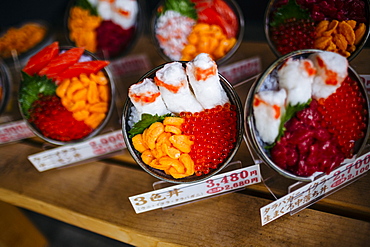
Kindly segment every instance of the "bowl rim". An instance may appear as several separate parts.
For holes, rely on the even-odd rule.
[[[11,83],[12,77],[10,72],[7,66],[0,57],[0,87],[2,87],[1,93],[0,96],[0,115],[4,112],[8,103],[10,99],[11,89]]]
[[[271,10],[276,0],[269,0],[269,3],[268,3],[264,13],[264,32],[268,45],[270,49],[274,54],[278,58],[284,56],[277,51],[276,47],[270,37],[269,30],[270,30],[269,25]],[[347,59],[349,61],[353,60],[362,50],[366,43],[370,35],[370,1],[366,0],[362,0],[365,4],[365,8],[367,20],[366,25],[366,31],[364,37],[363,37],[361,42],[357,46],[356,50],[353,52],[351,54]],[[316,49],[314,48],[309,48],[312,49]]]
[[[243,41],[245,29],[245,22],[243,13],[240,7],[235,0],[222,0],[231,8],[237,16],[239,20],[238,25],[239,23],[239,28],[237,36],[235,45],[231,48],[229,52],[219,59],[215,60],[218,65],[222,65],[232,57],[236,52],[240,46]],[[158,16],[158,8],[163,5],[164,0],[161,0],[153,10],[150,22],[150,34],[151,40],[155,47],[157,52],[161,57],[161,58],[167,62],[171,62],[175,61],[165,54],[159,45],[158,41],[155,36],[155,29],[156,23]]]
[[[122,130],[124,141],[129,152],[135,161],[139,164],[141,168],[149,174],[158,179],[167,182],[177,184],[187,184],[194,183],[206,180],[215,175],[225,168],[232,160],[239,148],[243,139],[244,130],[243,123],[244,115],[243,111],[243,107],[239,97],[234,89],[230,83],[226,78],[219,74],[220,81],[222,86],[226,92],[232,104],[236,106],[237,116],[237,138],[234,149],[230,152],[227,158],[223,164],[219,165],[217,169],[213,169],[207,174],[199,176],[194,175],[190,176],[184,178],[176,179],[169,175],[161,175],[158,173],[164,173],[164,172],[151,167],[143,162],[140,157],[140,153],[133,148],[132,141],[128,136],[128,123],[130,112],[131,107],[133,106],[131,101],[129,97],[127,97],[123,108],[122,119]],[[143,75],[136,83],[137,83],[156,74],[154,73],[168,64],[172,62],[167,62],[152,69]],[[184,61],[180,61],[181,62],[183,66],[189,62]],[[179,61],[174,61],[174,62],[180,62]]]
[[[135,24],[135,28],[131,39],[126,47],[120,52],[116,55],[111,57],[104,57],[104,54],[100,55],[99,51],[94,53],[90,52],[101,59],[108,60],[112,61],[117,60],[125,56],[132,51],[132,49],[136,44],[143,31],[144,27],[144,18],[142,18],[142,14],[144,11],[141,1],[143,0],[136,0],[138,5],[138,12],[136,18]],[[70,10],[75,4],[77,0],[70,0],[67,5],[64,15],[63,19],[63,32],[65,39],[70,46],[76,46],[75,42],[72,41],[69,37],[69,32],[68,21]]]
[[[306,177],[296,175],[277,166],[268,156],[261,146],[257,138],[257,132],[255,128],[252,105],[254,96],[269,75],[285,61],[290,57],[305,56],[315,53],[329,52],[316,49],[306,49],[304,50],[300,50],[294,51],[279,58],[274,61],[259,77],[253,84],[250,89],[247,96],[244,108],[245,119],[244,122],[244,126],[246,133],[247,140],[251,142],[252,148],[257,154],[260,159],[270,167],[274,169],[276,172],[285,177],[291,179],[304,182],[310,182],[315,180],[318,174],[324,174],[324,172],[318,172]],[[365,135],[362,139],[360,146],[356,145],[357,151],[351,159],[345,159],[340,166],[342,166],[349,162],[364,150],[366,145],[366,141],[369,137],[370,133],[370,127],[369,123],[370,119],[369,105],[370,103],[368,94],[366,92],[366,88],[363,82],[355,70],[349,65],[348,68],[348,74],[351,78],[356,80],[360,87],[361,92],[367,104],[367,127]],[[358,139],[357,144],[360,143]]]
[[[114,78],[110,69],[106,66],[101,70],[107,77],[109,81],[110,87],[110,96],[109,107],[104,120],[100,123],[98,127],[94,129],[91,133],[84,137],[79,139],[65,142],[66,141],[61,141],[49,138],[44,136],[37,128],[34,124],[30,123],[26,117],[25,117],[21,107],[21,104],[19,100],[19,94],[17,99],[18,103],[18,108],[20,113],[22,117],[25,121],[30,130],[38,137],[51,144],[62,146],[63,145],[74,144],[83,142],[88,140],[100,133],[109,121],[114,110],[115,104],[115,100],[116,90],[115,85]],[[83,55],[91,56],[93,60],[101,60],[92,53],[86,50],[85,49]],[[60,51],[64,50],[68,50],[76,47],[72,46],[59,46]],[[20,81],[18,90],[19,92],[22,86],[22,81]]]

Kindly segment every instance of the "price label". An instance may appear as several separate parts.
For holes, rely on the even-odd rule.
[[[140,213],[156,209],[175,205],[223,193],[242,188],[246,186],[261,182],[259,165],[254,165],[248,167],[239,169],[225,173],[216,175],[210,179],[191,184],[185,184],[177,185],[130,197],[128,197],[136,213]]]
[[[20,140],[32,137],[34,136],[34,134],[28,127],[25,121],[21,120],[21,121],[12,122],[0,125],[0,144],[3,144]]]
[[[40,172],[72,164],[104,155],[112,153],[118,151],[123,150],[126,146],[123,140],[122,130],[118,130],[113,132],[95,137],[85,142],[63,146],[32,155],[28,156],[29,161],[33,164],[36,168]]]
[[[321,199],[338,189],[364,174],[369,170],[370,164],[370,153],[367,153],[354,161],[340,167],[328,174],[308,184],[265,206],[260,209],[260,211],[262,226],[286,214],[296,210],[303,209],[319,199]]]
[[[261,61],[259,57],[252,57],[254,58],[245,59],[226,66],[223,66],[219,68],[219,73],[222,75],[233,85],[252,76],[256,75],[261,72]]]

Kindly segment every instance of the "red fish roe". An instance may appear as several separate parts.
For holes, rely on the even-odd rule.
[[[313,47],[315,36],[315,26],[313,21],[303,19],[297,20],[294,18],[286,20],[283,24],[276,27],[272,27],[270,33],[271,31],[271,40],[275,45],[277,50],[283,55],[284,55],[290,52],[302,49],[308,49]]]
[[[69,141],[76,140],[82,138],[86,136],[92,132],[92,128],[88,126],[82,121],[77,121],[69,111],[63,106],[59,97],[54,95],[52,96],[42,96],[37,100],[33,103],[30,114],[30,122],[34,124],[41,132],[45,137],[61,141]]]
[[[356,141],[361,138],[364,137],[365,133],[367,117],[367,111],[365,107],[365,100],[361,93],[357,82],[348,77],[336,91],[335,93],[330,96],[324,101],[319,101],[322,105],[318,108],[324,117],[325,121],[323,121],[324,126],[335,136],[342,150],[348,158],[353,157],[353,151]]]
[[[185,122],[182,126],[184,134],[192,136],[192,140],[194,141],[191,152],[189,154],[193,160],[195,165],[195,174],[198,176],[209,173],[211,169],[216,169],[219,164],[223,163],[235,146],[237,139],[237,116],[235,106],[228,103],[223,106],[219,105],[214,108],[205,110],[201,112],[192,114],[188,112],[180,113],[180,116],[185,118]]]

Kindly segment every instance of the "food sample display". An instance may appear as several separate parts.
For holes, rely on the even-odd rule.
[[[349,66],[346,57],[333,52],[314,50],[305,50],[284,57],[269,68],[252,90],[247,106],[248,130],[249,135],[261,152],[267,162],[284,175],[294,178],[307,178],[316,173],[329,173],[339,166],[347,159],[353,158],[364,143],[364,139],[368,134],[368,126],[369,116],[367,95],[359,78]]]
[[[139,3],[135,0],[119,0],[107,1],[85,0],[75,0],[69,9],[67,17],[68,38],[72,42],[74,46],[83,47],[89,51],[107,59],[114,58],[123,54],[133,42],[138,29]]]
[[[10,28],[0,36],[0,57],[4,59],[11,58],[12,56],[12,52],[13,50],[17,56],[21,55],[29,51],[36,46],[42,42],[46,36],[48,31],[46,26],[40,23],[34,22],[29,22],[24,24],[19,27],[12,27]]]
[[[236,4],[232,1],[220,0],[207,1],[201,0],[164,0],[158,7],[154,17],[153,32],[156,42],[160,49],[160,51],[167,61],[189,61],[193,59],[200,53],[206,53],[210,54],[211,58],[218,62],[225,59],[227,55],[231,56],[238,47],[243,35],[244,20],[240,11]]]
[[[368,37],[369,31],[369,2],[364,0],[355,0],[351,1],[343,0],[328,1],[322,0],[315,1],[301,0],[272,0],[269,5],[266,11],[265,30],[266,36],[269,42],[270,46],[277,55],[284,55],[296,50],[305,49],[317,49],[335,52],[352,59],[362,48]]]
[[[123,129],[124,138],[132,155],[144,169],[156,177],[172,182],[191,182],[206,178],[223,168],[230,160],[239,146],[242,137],[241,118],[242,114],[240,101],[230,85],[218,73],[218,69],[214,60],[207,53],[202,53],[189,62],[171,62],[157,68],[144,77],[137,83],[130,86],[128,94],[129,97],[124,110]]]
[[[108,61],[98,60],[82,48],[76,47],[60,47],[57,41],[44,48],[39,52],[30,58],[22,71],[22,80],[20,84],[19,95],[19,104],[21,113],[36,133],[41,137],[54,144],[64,144],[70,142],[80,141],[97,133],[107,121],[112,106],[113,90],[113,85],[105,68],[109,63]]]

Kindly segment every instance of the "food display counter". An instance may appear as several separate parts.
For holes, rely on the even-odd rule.
[[[54,147],[36,136],[0,146],[0,200],[6,203],[33,211],[84,229],[136,246],[293,246],[297,245],[316,246],[366,246],[370,241],[370,178],[366,174],[338,191],[318,201],[309,207],[293,215],[287,214],[262,227],[261,223],[260,208],[274,201],[274,195],[280,197],[287,194],[287,186],[293,182],[286,179],[277,180],[267,186],[263,182],[247,186],[242,190],[211,197],[185,204],[163,209],[158,209],[136,214],[128,198],[146,192],[153,191],[153,184],[159,180],[147,173],[133,160],[126,148],[112,155],[66,167],[40,172],[28,161],[28,156]],[[115,82],[117,87],[116,108],[110,122],[105,128],[106,132],[120,129],[120,119],[128,88],[131,84],[136,82],[145,71],[135,71],[128,74],[116,74]],[[244,41],[231,59],[225,65],[245,59],[255,57],[260,58],[262,70],[266,69],[276,58],[267,43]],[[165,62],[157,53],[149,37],[143,34],[127,57],[144,55],[149,70]],[[370,74],[369,60],[370,56],[370,48],[365,48],[349,64],[360,74]],[[233,160],[241,162],[244,167],[255,164],[245,143],[243,142]],[[244,105],[250,87],[253,82],[252,78],[234,87]]]

